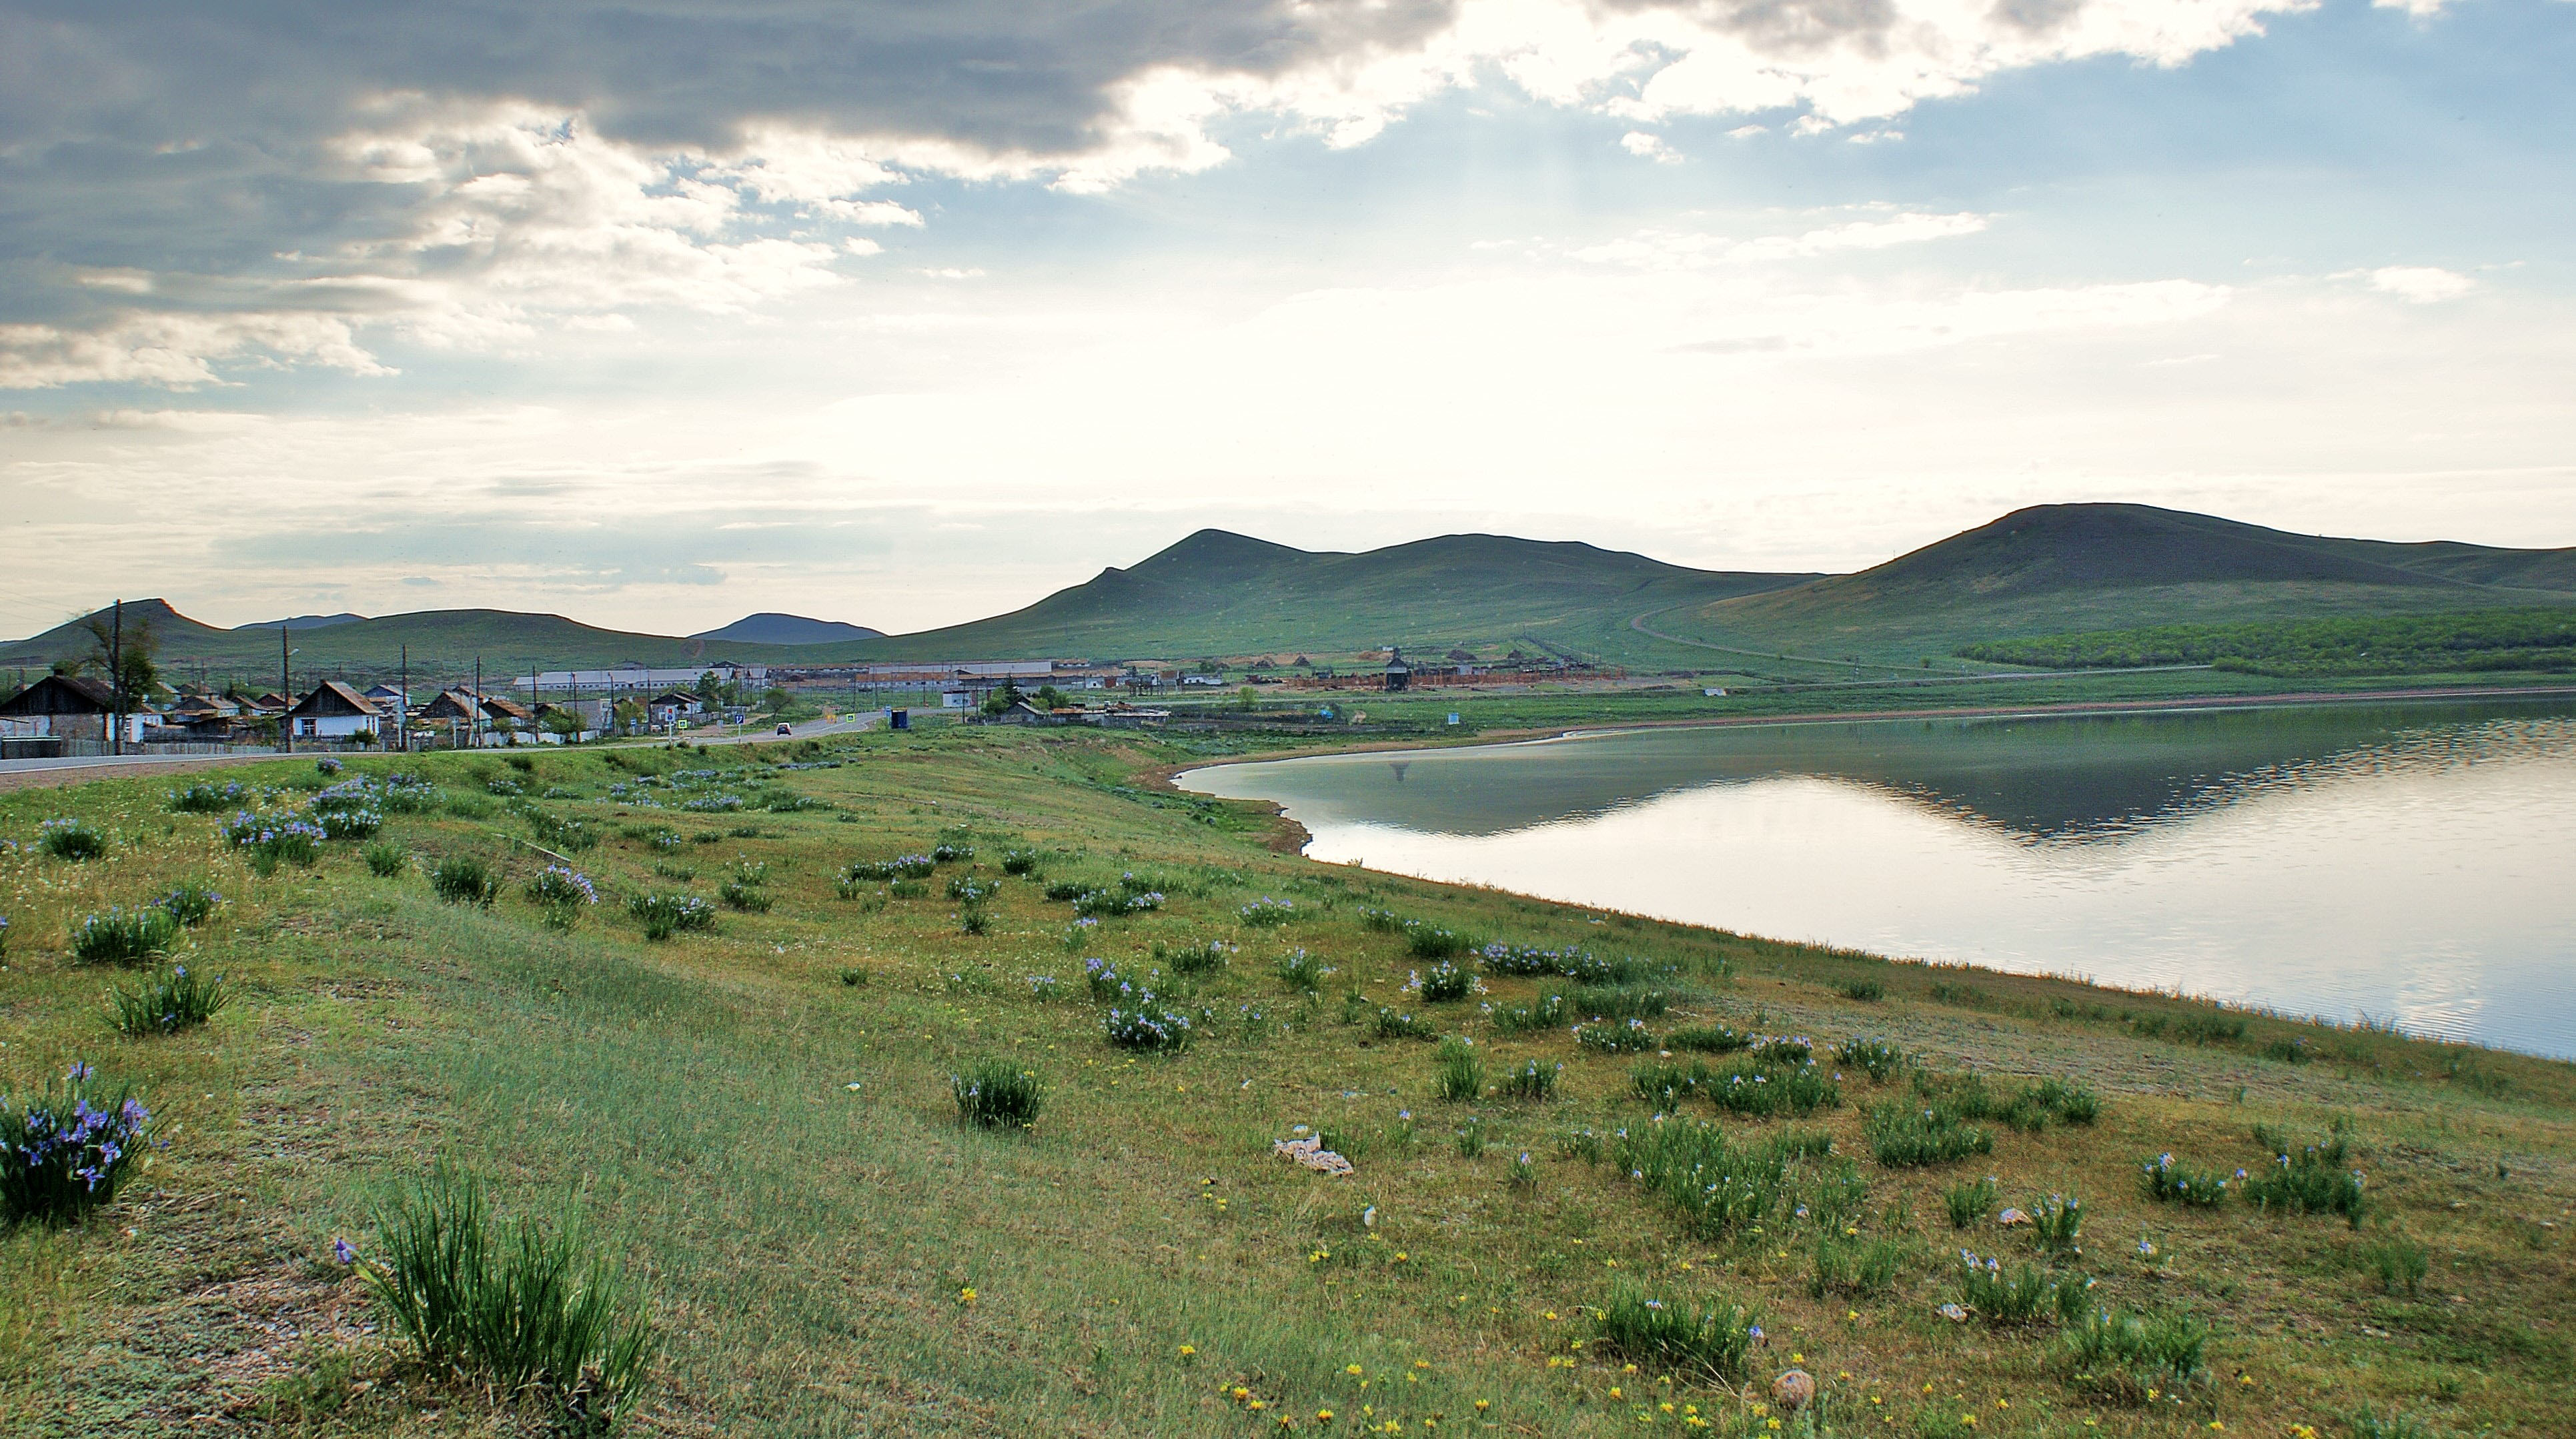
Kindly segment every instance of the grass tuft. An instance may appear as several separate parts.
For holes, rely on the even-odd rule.
[[[433,867],[430,878],[433,890],[442,901],[488,909],[498,897],[500,882],[498,874],[480,858],[469,856],[452,856],[441,860]]]
[[[1616,1289],[1605,1307],[1593,1311],[1600,1343],[1609,1350],[1636,1363],[1703,1374],[1731,1381],[1744,1374],[1750,1352],[1763,1333],[1756,1318],[1741,1305],[1701,1305],[1688,1298],[1651,1296],[1641,1289],[1623,1285]]]
[[[137,989],[130,991],[120,986],[110,989],[110,1006],[117,1029],[132,1036],[167,1035],[204,1024],[231,1001],[234,989],[219,975],[192,973],[186,965],[175,965],[149,975]]]
[[[75,961],[86,964],[138,965],[161,956],[178,937],[181,926],[170,910],[155,904],[129,910],[119,907],[87,916],[70,932],[69,949]]]
[[[1043,1085],[1034,1071],[1023,1069],[1016,1061],[1000,1058],[986,1058],[970,1064],[964,1072],[952,1077],[951,1085],[961,1121],[989,1128],[1006,1127],[1024,1129],[1033,1127],[1043,1105]]]

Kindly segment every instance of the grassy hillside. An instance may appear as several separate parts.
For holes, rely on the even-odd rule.
[[[1611,643],[1623,657],[1643,641],[1623,628],[1627,617],[1641,610],[1775,588],[1807,576],[1699,571],[1573,542],[1550,543],[1487,535],[1452,535],[1355,554],[1308,552],[1218,530],[1204,530],[1127,569],[1114,568],[1019,611],[976,622],[851,646],[846,652],[871,658],[1165,657],[1352,652],[1392,644],[1435,656],[1457,646],[1498,657],[1517,647],[1537,657],[1556,647],[1590,654]]]
[[[2085,504],[2029,508],[1859,573],[1669,612],[1650,621],[1656,629],[1687,639],[1754,650],[1908,664],[2006,638],[2161,625],[2271,621],[2576,603],[2576,550],[2516,551],[2447,543],[2401,544],[2297,535],[2210,517],[2132,505]]]
[[[2576,668],[2576,607],[2466,612],[2455,614],[2232,625],[2186,625],[2092,632],[1970,646],[1965,653],[1971,658],[2009,665],[2075,669],[2165,664],[2210,664],[2247,673],[2302,677],[2510,671],[2559,674]]]
[[[262,877],[198,815],[170,811],[167,780],[0,794],[0,891],[14,925],[0,992],[0,1086],[16,1103],[79,1060],[139,1089],[169,1143],[110,1207],[85,1223],[0,1229],[0,1430],[63,1435],[205,1431],[476,1436],[532,1428],[548,1398],[498,1412],[481,1386],[427,1369],[369,1311],[358,1272],[389,1253],[369,1211],[441,1159],[483,1175],[502,1214],[582,1221],[584,1253],[615,1260],[661,1336],[654,1381],[628,1413],[636,1433],[1250,1435],[1302,1432],[1987,1436],[2559,1433],[2575,1368],[2575,1066],[2041,980],[1919,967],[1329,867],[1273,852],[1262,814],[1149,789],[1136,775],[1188,752],[1149,738],[943,730],[760,752],[601,751],[419,760],[444,802],[384,821],[401,873],[377,878],[348,841]],[[148,902],[194,876],[226,896],[183,957],[240,989],[208,1026],[137,1038],[114,1032],[100,995],[139,974],[73,962],[63,937],[84,914]],[[2151,1198],[2142,1165],[2264,1174],[2277,1142],[2335,1212]],[[1484,995],[1443,1001],[1406,984],[1431,973],[1442,930],[1599,961],[1588,985],[1476,960]],[[962,1124],[951,1078],[988,1059],[1043,1091],[1032,1129]],[[1967,1287],[1962,1248],[2085,1313],[2144,1316],[2086,1358],[2083,1327]],[[1194,1043],[1165,1053],[1114,1044],[1123,981],[1190,1018]],[[558,930],[525,894],[545,860],[528,839],[570,856],[602,896]],[[628,902],[731,887],[712,930],[650,942]],[[442,904],[424,872],[472,858],[500,868],[497,904]],[[1566,1015],[1634,1016],[1672,1058],[1579,1043]],[[1164,896],[1158,908],[1081,926],[1049,889]],[[53,859],[32,842],[42,821],[74,816],[108,837],[103,858]],[[285,809],[321,781],[306,764],[221,770]],[[1347,1179],[1307,1174],[1272,1151],[1305,1127],[1355,1161]],[[848,865],[968,847],[920,882],[843,881]],[[2080,1198],[2080,1232],[2057,1244],[1997,1215]],[[1922,1109],[1990,1151],[1915,1164]],[[1819,1407],[1786,1415],[1764,1390],[1792,1366],[1820,1381]],[[1812,1068],[1787,1043],[1737,1050],[1725,1032],[1810,1037]],[[1497,1087],[1535,1063],[1554,1095],[1515,1099]]]
[[[538,669],[605,667],[631,660],[655,667],[679,667],[728,659],[749,663],[793,662],[823,647],[746,644],[603,630],[556,615],[475,609],[401,614],[291,631],[292,667],[299,687],[315,675],[375,681],[395,674],[406,645],[415,679],[452,680],[469,674],[480,656],[488,684]],[[186,618],[161,599],[127,603],[129,623],[139,615],[150,620],[158,661],[172,682],[204,677],[218,684],[238,677],[256,687],[275,686],[280,658],[277,629],[221,630]],[[56,659],[86,655],[93,645],[82,621],[73,621],[26,640],[0,646],[0,666],[44,667]]]

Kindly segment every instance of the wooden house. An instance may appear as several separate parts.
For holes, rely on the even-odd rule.
[[[324,680],[287,713],[286,718],[295,738],[342,739],[363,735],[374,736],[379,730],[384,716],[370,700],[339,680]]]

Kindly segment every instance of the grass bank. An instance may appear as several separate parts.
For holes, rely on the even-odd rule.
[[[666,1434],[1467,1432],[1861,1434],[2399,1433],[2566,1432],[2576,1067],[2046,980],[1922,967],[1320,865],[1266,849],[1267,816],[1138,782],[1197,751],[1150,737],[957,729],[790,745],[354,760],[343,775],[418,775],[375,833],[270,866],[223,834],[233,807],[310,812],[326,779],[309,760],[1,795],[0,1087],[15,1103],[79,1061],[140,1089],[166,1143],[112,1205],[76,1225],[21,1224],[0,1233],[0,1429],[32,1433],[515,1433],[554,1412],[421,1367],[372,1321],[358,1272],[376,1259],[370,1209],[438,1162],[478,1173],[501,1212],[567,1220],[649,1300],[661,1356],[631,1429]],[[124,1035],[103,1000],[134,975],[73,960],[68,936],[88,914],[154,902],[187,879],[223,896],[169,956],[240,987],[205,1026]],[[962,1124],[954,1080],[988,1060],[1036,1079],[1043,1101],[1033,1128]],[[698,898],[715,924],[651,941],[633,900]],[[491,905],[442,901],[430,874],[473,859],[499,880]],[[101,858],[59,859],[34,842],[53,819],[80,819],[107,841]],[[1272,1149],[1318,1133],[1355,1171],[1327,1178]],[[1819,1405],[1784,1415],[1765,1387],[1791,1366],[1820,1380]],[[2150,1164],[2231,1182],[2219,1204],[2182,1203]],[[580,871],[599,902],[529,897],[556,863]],[[174,810],[173,789],[244,785]]]

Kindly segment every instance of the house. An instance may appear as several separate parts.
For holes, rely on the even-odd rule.
[[[275,691],[266,691],[252,698],[249,702],[250,709],[266,715],[279,715],[291,710],[296,702],[293,698]]]
[[[644,704],[650,721],[657,725],[671,725],[680,719],[697,715],[703,712],[705,705],[701,697],[686,690],[670,689],[654,696]]]
[[[1040,707],[1027,700],[1020,699],[987,722],[1014,725],[1062,726],[1086,722],[1093,718],[1092,712],[1078,706]]]
[[[1180,683],[1184,686],[1223,687],[1227,682],[1222,674],[1213,674],[1189,673],[1182,676]]]
[[[383,715],[392,716],[407,712],[409,705],[408,695],[401,687],[390,684],[378,684],[361,692]]]
[[[941,706],[943,710],[964,710],[974,708],[977,702],[976,697],[971,691],[964,689],[947,689],[941,693]]]
[[[1099,713],[1097,722],[1106,728],[1141,728],[1161,725],[1169,720],[1171,712],[1167,709],[1146,708],[1120,704],[1114,704]]]
[[[434,725],[446,725],[452,734],[460,729],[483,738],[482,743],[513,743],[512,733],[532,730],[535,716],[529,709],[510,700],[461,688],[445,689],[422,710],[419,719]]]
[[[1399,647],[1389,649],[1390,657],[1384,669],[1384,689],[1388,692],[1402,692],[1409,688],[1412,667],[1404,661]]]
[[[109,684],[82,676],[47,675],[0,704],[0,719],[26,721],[31,723],[10,727],[36,736],[104,741],[109,737],[109,716],[115,707],[115,696]]]
[[[369,699],[339,680],[324,680],[287,712],[286,719],[295,738],[342,739],[363,735],[372,737],[378,732],[384,716]]]
[[[605,699],[561,704],[550,702],[538,704],[534,711],[539,740],[546,743],[586,742],[598,737],[607,723]]]

